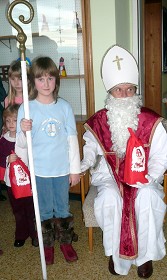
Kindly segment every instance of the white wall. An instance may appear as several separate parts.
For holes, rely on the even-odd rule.
[[[103,85],[100,74],[100,67],[102,58],[106,50],[112,45],[116,43],[116,31],[115,8],[115,0],[104,0],[106,1],[98,0],[90,0],[91,10],[91,14],[92,36],[93,59],[94,79],[95,102],[95,109],[96,111],[100,109],[104,106],[104,101],[106,97],[106,92]]]
[[[100,74],[100,67],[102,58],[105,52],[108,48],[116,43],[124,47],[130,51],[134,51],[133,46],[135,45],[132,43],[133,37],[133,33],[134,31],[132,27],[133,21],[132,22],[133,10],[133,5],[136,0],[104,0],[106,1],[98,0],[90,0],[91,10],[92,37],[93,60],[94,76],[94,81],[95,103],[95,111],[96,111],[104,107],[104,101],[106,97],[106,92],[103,85]]]
[[[115,2],[116,26],[116,40],[117,44],[121,46],[130,51],[131,49],[131,29],[132,31],[131,24],[131,17],[129,16],[130,14],[130,5],[129,0],[124,1],[120,0],[116,0]]]

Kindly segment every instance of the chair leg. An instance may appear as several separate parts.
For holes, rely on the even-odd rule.
[[[89,227],[88,230],[88,236],[89,246],[89,250],[92,254],[93,250],[93,227]]]
[[[165,194],[164,201],[167,205],[167,174],[165,174],[164,177],[164,192]]]
[[[167,173],[165,173],[164,176],[164,195],[165,193],[164,201],[166,205],[167,203]],[[167,212],[165,215],[164,221],[165,223],[167,216]]]
[[[83,206],[85,198],[85,193],[84,180],[84,176],[85,175],[81,176],[80,189],[81,187],[81,198],[82,206]]]

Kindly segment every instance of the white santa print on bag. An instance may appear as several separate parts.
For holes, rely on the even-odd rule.
[[[131,169],[132,171],[141,172],[145,170],[145,152],[142,146],[137,146],[139,147],[135,147],[133,148],[132,157],[132,162]]]
[[[28,175],[23,169],[20,165],[15,165],[14,168],[15,175],[16,181],[17,186],[27,186],[25,185],[30,184],[29,176]]]

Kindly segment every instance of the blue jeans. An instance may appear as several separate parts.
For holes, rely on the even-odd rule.
[[[54,217],[59,218],[65,218],[72,215],[69,212],[69,175],[65,176],[59,177],[52,177],[48,178],[40,177],[36,176],[36,182],[38,197],[40,215],[41,221],[43,221]]]

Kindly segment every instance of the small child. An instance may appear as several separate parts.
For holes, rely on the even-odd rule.
[[[23,91],[22,86],[21,67],[21,62],[17,60],[18,61],[13,61],[10,65],[8,72],[9,82],[9,91],[7,97],[6,95],[6,99],[4,96],[4,107],[6,108],[10,105],[17,104],[21,104],[23,101]],[[3,184],[2,185],[0,181],[0,200],[6,200],[6,198],[2,193],[1,191]],[[2,135],[6,132],[3,126],[2,129]],[[27,64],[27,73],[28,75],[29,68]]]
[[[10,183],[9,174],[9,167],[10,163],[14,162],[17,158],[19,156],[25,155],[25,151],[17,146],[15,148],[16,130],[17,116],[19,105],[17,104],[8,106],[3,113],[3,123],[6,133],[1,137],[0,142],[0,166],[1,174],[5,174],[4,178],[0,178],[0,179],[5,181],[8,187],[7,189],[8,195],[15,218],[16,223],[15,238],[14,247],[20,247],[24,245],[26,239],[29,237],[32,239],[32,246],[38,246],[38,242],[37,235],[35,228],[34,218],[35,218],[33,202],[33,198],[29,197],[16,199],[13,195]],[[16,154],[11,153],[12,150],[16,152]]]
[[[65,258],[69,262],[76,261],[78,258],[76,253],[72,246],[71,242],[77,240],[75,233],[73,231],[73,217],[69,210],[69,188],[80,182],[80,158],[75,119],[72,109],[69,103],[58,96],[60,81],[59,71],[51,58],[47,57],[38,57],[32,64],[30,71],[30,78],[31,90],[29,94],[30,121],[24,118],[24,109],[22,105],[19,107],[17,126],[17,144],[19,140],[27,131],[32,130],[32,144],[34,164],[38,197],[40,214],[42,225],[43,236],[46,264],[54,264],[54,235],[60,241],[60,248]],[[26,137],[22,144],[24,148]]]

